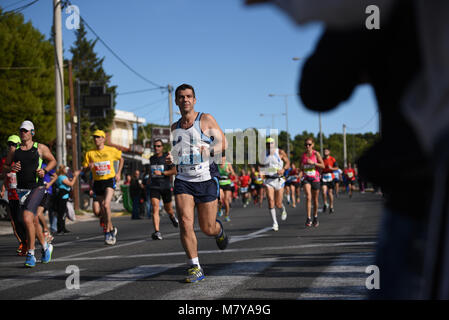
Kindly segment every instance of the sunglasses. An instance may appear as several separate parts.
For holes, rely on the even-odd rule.
[[[29,130],[23,129],[23,128],[18,131],[25,133],[29,132]]]
[[[101,136],[93,136],[94,139],[101,138],[103,137]]]
[[[155,148],[160,147],[162,147],[162,145],[154,145]]]
[[[303,145],[307,147],[308,146],[312,146],[312,144],[305,144]]]
[[[9,147],[14,146],[18,145],[17,144],[13,142],[8,142],[7,144]]]

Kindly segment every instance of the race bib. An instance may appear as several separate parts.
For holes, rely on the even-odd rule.
[[[156,171],[164,172],[164,165],[151,165],[151,176],[154,177],[159,178],[157,177],[162,177],[164,176],[156,175],[153,173]]]
[[[324,173],[322,179],[323,182],[330,182],[334,179],[332,179],[332,174],[330,173]]]
[[[288,182],[293,182],[297,180],[297,177],[295,176],[289,176],[287,179]]]
[[[348,172],[347,174],[348,178],[352,178],[353,176],[353,172]]]
[[[248,192],[248,187],[241,187],[240,189],[241,193],[245,193]]]
[[[304,165],[304,172],[306,176],[310,177],[314,177],[316,176],[316,172],[315,167],[314,165]]]
[[[107,175],[111,173],[111,165],[110,161],[104,161],[100,162],[95,162],[94,165],[95,172],[97,176],[103,176]]]

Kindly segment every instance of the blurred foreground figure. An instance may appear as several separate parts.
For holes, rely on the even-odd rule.
[[[275,0],[274,2],[299,24],[315,21],[324,22],[325,29],[314,52],[304,65],[299,86],[299,94],[305,106],[309,109],[321,112],[331,110],[350,98],[353,91],[359,84],[368,83],[373,87],[378,102],[381,139],[358,160],[359,173],[365,180],[381,186],[385,193],[386,201],[377,252],[376,263],[380,271],[380,289],[371,290],[371,299],[449,299],[449,274],[443,271],[449,270],[449,221],[448,216],[449,176],[449,36],[448,1],[441,0],[427,1],[419,0],[409,1],[397,0],[367,1],[333,0],[312,1],[304,0]],[[367,28],[375,17],[367,8],[374,4],[378,10],[378,29]],[[251,4],[271,1],[246,0],[247,4]],[[412,189],[406,186],[419,186]]]

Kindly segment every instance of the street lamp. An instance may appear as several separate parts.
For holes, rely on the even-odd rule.
[[[261,113],[260,116],[262,117],[267,116],[271,116],[272,118],[272,124],[271,129],[274,129],[274,120],[276,116],[283,115],[287,115],[284,113],[280,114],[274,113]]]
[[[287,142],[287,154],[289,158],[290,156],[290,148],[289,137],[288,118],[288,97],[291,96],[296,96],[296,94],[270,94],[267,96],[272,97],[279,96],[283,96],[285,101],[285,108],[286,124]]]

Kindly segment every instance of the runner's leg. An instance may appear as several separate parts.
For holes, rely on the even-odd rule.
[[[179,219],[180,234],[181,242],[187,255],[188,259],[198,258],[197,239],[194,230],[194,220],[195,204],[193,196],[188,194],[176,194],[175,197],[176,206]]]

